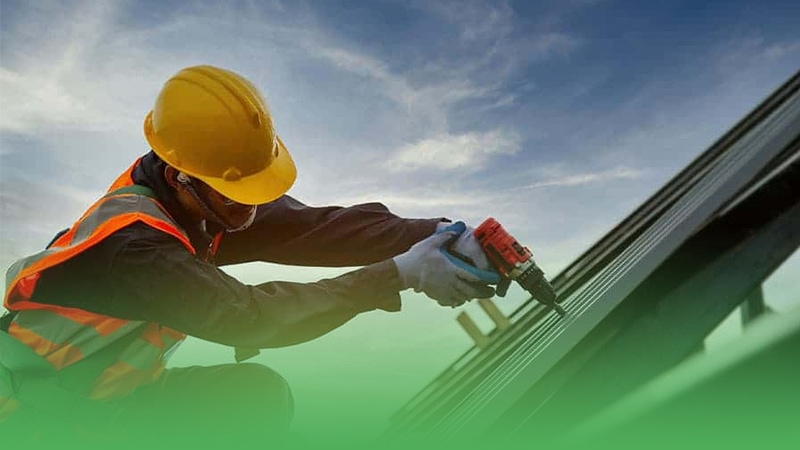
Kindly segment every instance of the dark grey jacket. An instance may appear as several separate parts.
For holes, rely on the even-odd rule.
[[[151,152],[143,157],[133,173],[134,182],[154,189],[159,201],[188,234],[197,254],[193,255],[172,236],[141,223],[128,226],[72,259],[44,272],[38,283],[33,301],[76,308],[124,319],[156,322],[202,339],[239,347],[260,348],[290,345],[315,338],[341,325],[359,313],[376,309],[395,311],[400,309],[397,272],[390,258],[433,233],[440,219],[404,219],[392,214],[383,204],[371,203],[347,207],[310,207],[288,196],[258,207],[257,219],[248,230],[224,235],[213,263],[200,259],[211,240],[212,236],[190,221],[163,178],[164,163]],[[251,261],[261,261],[295,265],[340,267],[365,266],[340,276],[312,283],[272,281],[254,286],[246,285],[221,271],[218,266]],[[265,268],[264,278],[270,278]]]

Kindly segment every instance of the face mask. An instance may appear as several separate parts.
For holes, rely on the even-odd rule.
[[[226,228],[226,232],[235,232],[242,231],[250,227],[253,223],[256,217],[257,207],[253,206],[251,210],[250,216],[248,218],[243,224],[236,228],[230,229],[232,228]]]
[[[256,218],[257,208],[256,206],[252,206],[250,214],[247,220],[241,225],[234,228],[230,228],[228,223],[217,214],[200,196],[195,189],[189,177],[181,172],[177,175],[177,179],[186,189],[208,216],[212,220],[217,223],[226,227],[226,232],[236,232],[244,230],[250,227]],[[233,203],[233,201],[226,198],[225,204],[228,205]]]

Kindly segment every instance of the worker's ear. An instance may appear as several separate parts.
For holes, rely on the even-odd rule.
[[[165,179],[169,186],[174,189],[178,189],[178,188],[181,183],[178,179],[180,172],[176,169],[168,165],[165,166],[164,175]]]

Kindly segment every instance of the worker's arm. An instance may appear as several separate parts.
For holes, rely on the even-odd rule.
[[[429,236],[434,232],[439,219],[407,219],[398,217],[380,203],[370,203],[346,207],[331,206],[323,207],[311,207],[285,194],[275,201],[259,206],[256,220],[247,230],[224,234],[217,254],[216,263],[222,265],[253,261],[262,261],[296,265],[344,267],[365,265],[390,258],[405,251],[412,245]],[[173,192],[164,179],[165,164],[152,151],[142,158],[132,173],[134,183],[146,186],[154,190],[159,200],[191,234],[193,231],[185,219],[182,206],[175,201]],[[195,235],[193,242],[203,238]]]
[[[284,196],[274,202],[259,206],[257,219],[249,229],[240,232],[228,233],[223,237],[216,260],[221,265],[252,261],[265,261],[286,264],[313,266],[361,266],[390,258],[407,250],[410,246],[434,233],[441,219],[403,219],[392,213],[381,203],[371,203],[347,207],[310,207],[289,196]]]
[[[313,283],[272,282],[254,286],[245,285],[215,267],[196,258],[175,238],[142,224],[135,224],[119,231],[102,242],[68,261],[44,272],[37,285],[34,301],[84,309],[89,311],[130,320],[152,321],[203,339],[233,346],[262,348],[288,345],[312,339],[341,325],[359,313],[375,309],[397,310],[401,307],[398,292],[400,288],[396,266],[389,260],[374,264],[338,277]]]

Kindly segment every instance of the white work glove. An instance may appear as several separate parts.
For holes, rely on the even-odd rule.
[[[417,292],[425,293],[429,297],[437,301],[440,305],[454,307],[474,298],[491,298],[494,294],[494,289],[478,276],[453,263],[441,250],[448,242],[455,240],[464,229],[464,224],[459,222],[444,228],[433,235],[417,243],[404,253],[394,257],[393,260],[397,267],[402,289],[412,288]]]
[[[474,228],[467,225],[466,229],[450,247],[451,251],[468,258],[469,262],[475,267],[481,270],[490,271],[495,271],[495,269],[489,261],[486,255],[474,234]]]
[[[499,274],[497,270],[489,260],[480,244],[474,234],[474,228],[467,225],[465,231],[460,235],[456,241],[449,246],[450,253],[462,260],[478,269],[478,272],[490,272],[498,275],[500,282],[490,282],[490,284],[496,284],[495,292],[499,297],[504,297],[509,287],[510,283],[509,279]],[[449,222],[440,222],[437,226],[437,232],[453,225]],[[485,273],[478,273],[484,281],[492,275]]]

